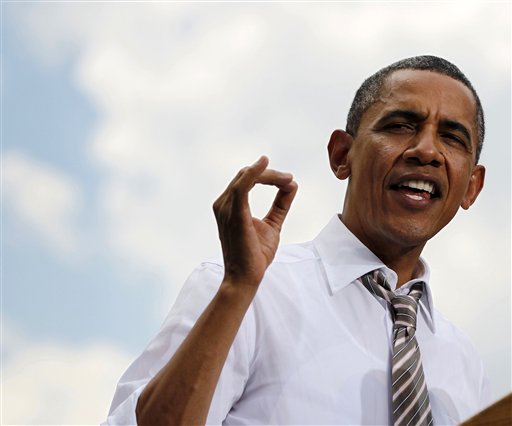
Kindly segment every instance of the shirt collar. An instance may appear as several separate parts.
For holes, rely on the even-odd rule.
[[[389,268],[372,252],[344,225],[339,216],[335,215],[313,241],[315,247],[323,264],[331,294],[334,294],[354,282],[363,275],[377,269],[381,269],[387,278],[392,290],[395,291],[397,282],[397,274]],[[429,284],[430,270],[425,260],[420,258],[423,269],[419,276],[402,286],[397,292],[407,292],[409,287],[416,282],[423,281],[425,290],[420,300],[427,324],[435,332],[434,312],[432,295]]]

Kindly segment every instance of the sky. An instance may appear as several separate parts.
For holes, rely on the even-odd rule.
[[[333,129],[343,128],[351,100],[362,80],[381,67],[404,57],[430,53],[447,58],[461,68],[477,88],[486,114],[487,132],[481,163],[487,166],[486,185],[475,205],[459,214],[423,251],[432,271],[431,282],[436,307],[472,339],[484,362],[496,399],[511,391],[511,302],[510,281],[511,135],[510,2],[318,2],[314,3],[258,2],[10,2],[2,2],[2,287],[2,424],[97,424],[106,417],[117,380],[159,328],[187,276],[202,260],[221,253],[211,205],[237,171],[266,153],[273,168],[293,172],[300,189],[282,233],[282,243],[311,240],[336,212],[341,211],[345,184],[334,178],[328,166],[326,145]],[[250,197],[254,215],[263,215],[272,197],[272,191],[258,188]]]

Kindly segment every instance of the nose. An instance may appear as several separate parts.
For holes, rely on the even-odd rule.
[[[418,132],[410,142],[410,144],[403,153],[403,158],[408,162],[414,162],[421,165],[431,165],[435,167],[438,167],[442,165],[444,161],[444,157],[441,150],[440,140],[438,139],[438,135],[436,130],[432,128],[425,128]]]

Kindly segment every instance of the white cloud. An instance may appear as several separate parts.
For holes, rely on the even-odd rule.
[[[3,339],[2,343],[4,354],[2,373],[2,424],[98,424],[106,418],[117,381],[128,365],[132,356],[106,344],[98,344],[78,346],[69,346],[56,342],[32,342],[3,324]]]
[[[37,161],[20,152],[8,151],[2,154],[3,200],[17,221],[21,223],[24,231],[35,232],[53,250],[59,254],[66,257],[78,250],[78,236],[75,222],[81,202],[81,195],[79,189],[71,179],[55,169]]]

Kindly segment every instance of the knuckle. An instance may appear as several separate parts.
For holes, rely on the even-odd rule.
[[[220,197],[220,198],[216,200],[213,204],[213,210],[216,218],[218,222],[222,222],[226,220],[229,216],[230,212],[230,205],[229,200],[226,200],[225,197]]]
[[[280,230],[281,229],[281,225],[279,221],[274,217],[267,217],[266,220],[267,223],[276,229]]]
[[[223,197],[221,197],[215,201],[212,206],[214,214],[217,219],[221,218],[226,212],[226,203]]]
[[[240,184],[239,183],[235,183],[230,189],[230,194],[234,199],[238,199],[243,194],[243,190]]]
[[[222,198],[223,198],[222,195],[216,199],[213,203],[212,207],[215,212],[218,212],[220,209],[223,203]]]
[[[240,187],[238,186],[234,186],[236,187],[233,187],[232,191],[232,195],[236,198],[237,198],[241,195],[241,191],[242,192]]]
[[[249,170],[249,168],[250,167],[246,166],[242,168],[241,168],[238,172],[235,177],[235,180],[239,179],[242,175],[246,174]]]

